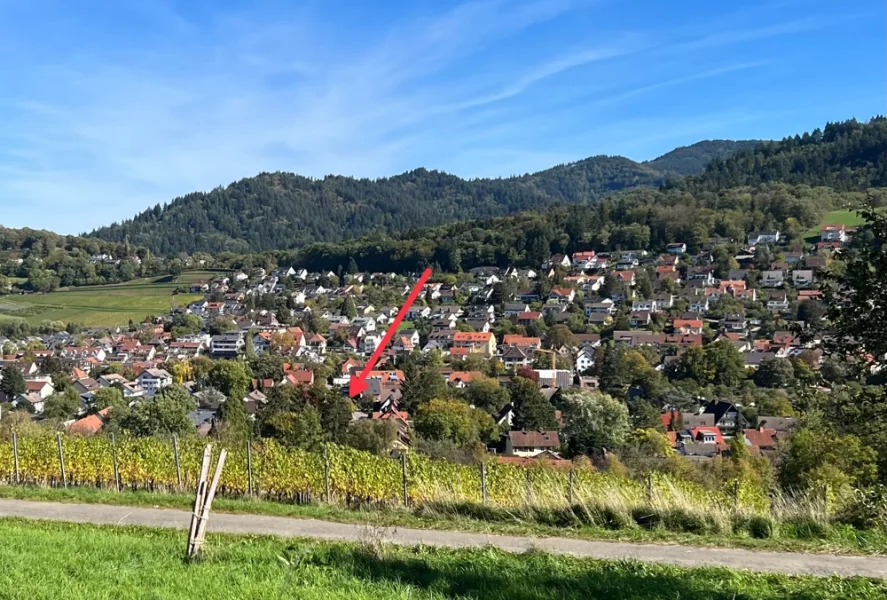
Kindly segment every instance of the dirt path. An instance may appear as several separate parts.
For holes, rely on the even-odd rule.
[[[649,545],[615,542],[600,542],[562,538],[532,538],[502,535],[394,528],[369,528],[363,525],[336,523],[317,520],[242,514],[213,513],[209,521],[209,531],[217,532],[356,541],[371,539],[402,545],[426,545],[457,548],[491,546],[512,552],[522,552],[533,548],[555,553],[602,559],[627,559],[677,565],[685,567],[720,566],[756,571],[795,574],[862,576],[887,578],[887,557],[821,555],[668,545]],[[13,500],[0,500],[0,517],[17,517],[107,525],[135,525],[187,529],[190,517],[189,511],[91,504],[75,504]]]

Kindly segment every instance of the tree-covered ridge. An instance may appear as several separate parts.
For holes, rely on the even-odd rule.
[[[288,173],[265,173],[204,193],[193,193],[144,212],[130,220],[96,230],[92,235],[114,242],[130,241],[162,254],[233,251],[238,252],[296,248],[312,242],[337,241],[374,232],[389,233],[469,219],[498,216],[542,208],[555,204],[592,202],[614,192],[633,188],[660,186],[668,176],[701,171],[708,159],[742,148],[746,142],[702,142],[644,164],[622,157],[597,156],[532,174],[506,178],[466,180],[447,173],[418,169],[394,177],[372,180],[338,176],[313,179]]]
[[[337,243],[316,243],[293,252],[278,252],[278,260],[316,270],[347,269],[353,259],[360,270],[406,272],[419,270],[429,266],[445,271],[467,270],[479,266],[526,266],[536,268],[553,253],[570,253],[581,250],[641,250],[662,251],[666,244],[677,241],[686,242],[690,251],[698,251],[710,237],[721,237],[744,243],[747,232],[754,230],[778,230],[798,244],[803,244],[805,232],[830,210],[860,202],[867,196],[861,192],[841,192],[828,188],[777,183],[694,194],[678,189],[639,189],[609,197],[595,204],[562,205],[540,213],[525,213],[504,217],[461,222],[439,227],[422,229],[395,236],[373,235]],[[887,204],[887,190],[870,190],[869,194],[877,204]]]
[[[124,282],[140,276],[164,273],[165,265],[158,259],[152,258],[148,250],[125,243],[118,243],[90,237],[64,236],[42,230],[5,228],[0,225],[0,295],[12,291],[15,287],[31,291],[48,292],[62,286],[92,285]]]
[[[642,163],[659,172],[677,176],[682,176],[698,174],[704,171],[707,165],[714,160],[726,157],[743,150],[750,150],[762,142],[758,140],[735,141],[729,140],[705,140],[692,145],[677,148],[655,159]]]
[[[711,162],[704,173],[686,178],[679,186],[693,192],[707,191],[779,181],[787,183],[830,187],[840,190],[860,190],[872,187],[887,186],[887,117],[876,117],[865,123],[854,120],[826,124],[825,128],[787,138],[777,142],[764,142],[749,150],[745,150]]]

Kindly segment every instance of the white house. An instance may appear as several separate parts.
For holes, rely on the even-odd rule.
[[[841,242],[845,242],[847,238],[846,226],[842,224],[825,224],[820,227],[820,241],[825,242],[832,242],[836,241]]]
[[[584,346],[578,353],[576,357],[575,364],[577,372],[582,373],[595,365],[595,350],[589,346]]]
[[[748,235],[748,239],[747,241],[749,246],[755,246],[765,244],[778,244],[781,238],[779,230],[771,232],[753,232]]]
[[[244,332],[231,332],[220,335],[213,336],[210,345],[211,354],[218,356],[235,356],[245,347]]]
[[[814,271],[807,269],[800,269],[792,272],[792,281],[795,287],[805,287],[811,285],[814,280]]]
[[[359,340],[359,351],[365,354],[372,354],[381,342],[382,337],[374,333],[366,335]]]
[[[173,381],[172,375],[165,370],[153,368],[154,369],[146,369],[137,376],[136,380],[144,390],[147,396],[152,397],[161,390],[172,385]]]

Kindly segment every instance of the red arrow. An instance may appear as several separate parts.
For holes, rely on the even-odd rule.
[[[411,291],[406,301],[399,311],[382,340],[370,358],[368,362],[362,371],[358,376],[352,375],[350,380],[349,391],[349,396],[354,397],[358,395],[368,388],[366,379],[373,368],[380,358],[383,351],[388,346],[399,327],[405,315],[417,298],[432,273],[431,268],[425,270],[414,287]]]

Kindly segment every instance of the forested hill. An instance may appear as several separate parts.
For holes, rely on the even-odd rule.
[[[700,172],[708,161],[747,147],[754,142],[720,141],[703,142],[676,150],[645,164],[622,157],[597,156],[532,174],[508,178],[466,180],[442,172],[419,169],[393,177],[373,180],[332,175],[318,180],[287,173],[264,173],[206,193],[193,193],[144,212],[127,221],[94,231],[91,235],[113,242],[126,242],[147,247],[159,254],[235,251],[257,251],[296,248],[312,242],[337,241],[374,232],[391,233],[474,218],[506,215],[546,207],[556,203],[579,203],[595,201],[614,192],[641,187],[658,187],[669,177]]]
[[[752,187],[740,187],[695,195],[678,188],[630,190],[604,199],[593,205],[584,204],[564,205],[545,211],[455,223],[393,236],[372,235],[341,242],[315,243],[294,251],[274,252],[278,264],[301,266],[314,271],[416,272],[430,266],[437,272],[456,272],[482,266],[527,266],[536,268],[552,254],[592,249],[599,251],[638,249],[661,253],[668,242],[684,241],[692,253],[700,250],[708,239],[715,236],[737,241],[736,251],[750,230],[779,230],[792,247],[803,248],[808,229],[819,223],[827,212],[869,199],[879,206],[887,206],[887,188],[875,188],[862,192],[837,191],[832,188],[770,183]],[[727,277],[731,254],[720,253],[718,276]]]
[[[668,175],[683,176],[702,173],[708,164],[714,160],[726,157],[743,150],[751,150],[762,142],[758,140],[737,141],[725,140],[705,140],[692,145],[677,148],[651,161],[645,161],[644,165],[657,171]]]
[[[784,183],[825,186],[838,190],[848,191],[887,186],[887,118],[877,117],[865,123],[854,120],[827,124],[825,128],[787,138],[777,142],[767,142],[712,161],[701,174],[688,177],[680,182],[679,187],[692,192],[715,191],[734,187],[779,181]]]

